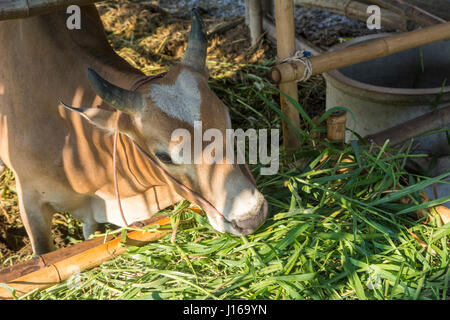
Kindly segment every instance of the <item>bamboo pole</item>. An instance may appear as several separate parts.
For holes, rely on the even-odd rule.
[[[77,272],[93,268],[108,260],[114,258],[127,251],[121,242],[121,236],[88,249],[60,260],[56,258],[52,263],[48,263],[29,273],[27,273],[13,280],[7,282],[7,285],[15,290],[17,297],[36,289],[41,290],[66,280]],[[128,232],[126,239],[125,244],[136,246],[141,246],[161,238],[166,235],[168,231],[151,231],[140,230]],[[153,218],[147,226],[154,225],[166,225],[170,224],[170,218],[166,216]],[[11,292],[4,287],[0,287],[0,299],[9,299],[13,297]]]
[[[64,248],[50,252],[30,260],[8,267],[6,267],[0,270],[0,283],[6,283],[14,279],[44,267],[49,264],[53,264],[58,261],[68,258],[89,249],[104,243],[113,239],[113,235],[111,235],[106,238],[96,238],[84,241],[80,243]],[[139,228],[156,223],[163,217],[153,217],[144,221],[142,221],[133,223],[129,228]]]
[[[82,6],[98,2],[105,1],[103,0],[0,0],[0,21],[3,20],[23,18],[49,13],[55,11],[61,10],[65,10],[68,6],[73,5],[77,5]]]
[[[276,33],[277,45],[277,55],[279,59],[281,59],[293,56],[295,51],[294,7],[293,0],[274,0],[275,8]],[[300,128],[299,114],[295,107],[282,95],[280,95],[280,99],[281,109],[293,126],[298,129]],[[282,122],[283,142],[286,151],[292,151],[300,146],[300,142],[293,131],[285,121]],[[288,96],[297,101],[298,99],[298,90],[296,82],[285,82],[279,86],[280,91],[284,92]]]
[[[296,0],[296,4],[301,6],[329,11],[355,19],[366,22],[368,17],[367,10],[368,5],[357,1],[326,0]],[[398,14],[382,8],[380,17],[381,19],[381,25],[386,28],[407,31],[407,20],[402,16]]]
[[[379,145],[383,145],[387,139],[389,142],[389,146],[395,146],[405,141],[416,137],[428,132],[444,128],[450,124],[450,104],[449,106],[431,111],[406,122],[379,132],[375,134],[364,137],[364,140],[370,143],[374,142]]]
[[[261,0],[249,0],[248,5],[249,3],[249,25],[251,41],[251,44],[254,45],[262,34],[262,13]]]
[[[442,40],[450,39],[450,22],[446,23],[424,28],[372,41],[316,56],[310,58],[313,75],[319,74],[369,60],[386,56],[402,51]],[[276,84],[288,82],[297,81],[303,77],[305,66],[302,62],[296,61],[292,61],[279,64],[273,67],[270,72],[270,78]]]
[[[27,261],[12,266],[6,267],[0,270],[0,283],[6,283],[12,280],[38,270],[48,265],[53,264],[58,261],[68,258],[89,249],[102,244],[106,241],[109,241],[113,239],[113,235],[109,235],[106,240],[103,238],[94,238],[68,247],[53,251]]]

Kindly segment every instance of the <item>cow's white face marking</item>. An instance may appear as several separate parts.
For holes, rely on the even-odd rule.
[[[194,121],[200,120],[200,114],[201,98],[197,81],[192,73],[187,70],[183,70],[178,76],[177,81],[172,85],[161,85],[157,84],[153,85],[150,92],[150,96],[154,103],[159,108],[169,116],[188,123],[194,127]]]

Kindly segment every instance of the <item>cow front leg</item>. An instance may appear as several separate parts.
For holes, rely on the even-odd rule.
[[[91,235],[95,234],[96,231],[99,230],[99,225],[95,220],[91,219],[92,220],[84,221],[83,224],[83,228],[82,226],[83,231],[83,235],[85,240],[87,240],[89,239]]]
[[[17,186],[19,207],[22,221],[29,236],[34,256],[37,256],[53,251],[55,247],[52,237],[51,230],[52,218],[54,211],[52,207],[47,203],[43,203],[39,197],[37,192],[33,190],[23,190],[17,180]]]
[[[0,176],[6,169],[6,165],[4,164],[2,160],[0,160]]]

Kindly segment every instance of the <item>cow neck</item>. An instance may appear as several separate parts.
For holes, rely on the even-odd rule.
[[[128,227],[129,225],[126,220],[124,212],[122,207],[119,188],[118,183],[118,169],[117,165],[118,149],[118,145],[119,135],[121,139],[124,135],[126,140],[126,136],[119,132],[118,127],[119,127],[120,115],[116,121],[116,128],[114,133],[113,144],[113,178],[115,193],[120,214],[124,224]],[[140,77],[135,80],[130,87],[130,91],[135,91],[143,85],[153,80],[158,79],[164,76],[166,72],[160,74],[152,76],[146,76]],[[135,145],[137,145],[134,140],[130,138]],[[125,156],[126,158],[126,149],[124,149]]]

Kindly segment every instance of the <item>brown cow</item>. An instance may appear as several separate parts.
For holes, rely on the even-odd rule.
[[[231,127],[228,109],[208,87],[205,63],[207,45],[200,18],[194,9],[190,40],[181,64],[174,67],[162,78],[142,85],[136,92],[129,90],[133,83],[143,78],[143,74],[128,64],[113,51],[105,37],[103,27],[95,6],[82,7],[82,29],[68,30],[66,26],[67,13],[59,12],[26,19],[0,22],[0,158],[15,174],[21,215],[36,256],[54,249],[50,231],[52,215],[57,211],[67,211],[82,222],[85,239],[96,230],[99,223],[109,222],[119,226],[126,225],[121,217],[115,194],[112,156],[114,131],[117,127],[122,134],[119,140],[117,153],[118,183],[125,219],[129,223],[149,218],[152,214],[185,198],[195,203],[197,199],[151,164],[133,143],[132,139],[175,179],[210,203],[219,214],[199,203],[205,210],[212,226],[219,231],[238,235],[251,233],[265,220],[267,213],[267,202],[250,180],[245,171],[235,164],[180,164],[170,157],[174,145],[170,135],[175,129],[184,128],[193,133],[193,121],[202,120],[203,129],[216,128],[222,132]],[[65,108],[60,101],[70,104],[74,108]],[[89,68],[96,71],[85,72]]]

